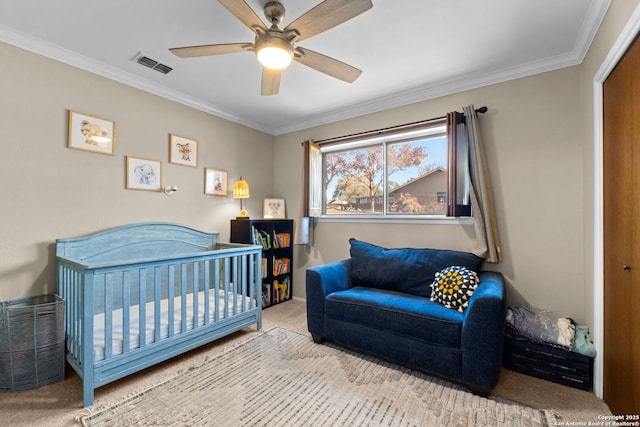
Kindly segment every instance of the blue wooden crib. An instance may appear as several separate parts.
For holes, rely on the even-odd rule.
[[[93,389],[254,324],[261,330],[261,250],[260,246],[218,243],[218,234],[206,233],[180,225],[168,223],[141,223],[116,228],[84,237],[57,240],[58,292],[65,301],[66,359],[83,380],[83,398],[85,407],[93,405]]]

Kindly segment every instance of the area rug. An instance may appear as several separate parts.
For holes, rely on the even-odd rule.
[[[480,397],[447,382],[376,358],[349,351],[329,343],[315,344],[310,337],[278,327],[274,327],[173,378],[111,406],[96,409],[82,419],[83,426],[136,426],[140,425],[203,426],[493,426],[550,426],[555,424],[552,414],[509,401]]]

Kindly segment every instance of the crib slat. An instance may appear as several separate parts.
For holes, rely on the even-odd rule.
[[[242,272],[242,282],[240,291],[241,295],[241,313],[248,309],[247,302],[247,296],[249,292],[248,273],[250,259],[251,258],[245,255],[240,256],[242,260],[241,264]]]
[[[138,323],[139,343],[139,347],[142,348],[146,346],[146,298],[147,292],[146,287],[147,281],[146,273],[147,269],[143,268],[139,270],[139,299],[138,304],[139,310]]]
[[[238,282],[242,279],[239,277],[238,266],[238,256],[233,256],[232,259],[233,282],[232,285],[233,297],[233,301],[232,314],[235,315],[237,310]]]
[[[181,301],[181,331],[182,333],[186,332],[187,328],[187,265],[183,263],[181,266]]]
[[[254,286],[254,282],[257,272],[256,274],[255,268],[249,268],[248,291],[249,295],[249,309],[254,308],[255,293],[254,292],[255,287]],[[258,267],[257,260],[255,255],[248,255],[252,266]],[[261,277],[260,275],[256,277]]]
[[[113,339],[112,341],[113,333],[113,280],[111,272],[101,275],[101,279],[104,291],[104,320],[105,342],[104,354],[105,360],[109,359],[113,354]]]
[[[131,296],[132,289],[131,288],[131,273],[133,273],[129,270],[123,272],[123,308],[122,306],[123,314],[122,330],[123,336],[123,353],[127,353],[131,350],[130,333],[130,318]]]
[[[70,279],[71,273],[69,268],[62,264],[58,264],[59,289],[60,295],[65,301],[65,332],[66,330],[65,339],[65,346],[68,353],[74,354],[73,347],[74,349],[74,342],[72,338],[76,336],[75,334],[74,325],[73,308],[76,304],[76,301],[71,292]]]
[[[199,303],[199,269],[198,262],[194,261],[192,264],[193,271],[192,272],[192,284],[193,302],[192,309],[193,325],[193,329],[197,329],[199,325]]]
[[[93,272],[85,272],[81,280],[82,286],[79,287],[80,291],[79,303],[83,310],[82,316],[83,320],[80,324],[80,336],[82,337],[79,352],[81,365],[83,368],[83,399],[86,403],[87,399],[93,402],[93,394],[94,372],[92,368],[93,362],[94,311],[93,307],[94,297],[94,280],[94,276]]]
[[[213,260],[214,266],[214,275],[213,284],[215,293],[214,296],[214,322],[217,322],[220,318],[219,308],[220,306],[220,291],[219,293],[220,287],[220,260],[221,259],[217,258]]]
[[[61,295],[65,301],[65,328],[66,334],[65,338],[67,352],[72,354],[74,356],[76,355],[75,348],[75,337],[77,337],[76,325],[74,312],[77,306],[77,300],[73,292],[73,287],[71,286],[74,274],[69,268],[61,264],[59,268],[61,279]]]
[[[247,306],[247,293],[249,289],[249,284],[247,281],[247,277],[248,271],[246,270],[251,270],[251,266],[249,263],[249,258],[245,255],[241,255],[240,258],[243,262],[239,265],[242,265],[242,283],[240,287],[240,293],[242,300],[241,308],[240,311],[244,311],[250,309]]]
[[[73,296],[73,300],[75,304],[73,308],[73,319],[76,320],[72,328],[74,332],[73,349],[73,355],[81,361],[81,334],[83,319],[81,311],[83,300],[82,302],[81,294],[82,276],[80,272],[74,270],[72,273],[72,283],[70,283],[71,288],[70,290]]]
[[[204,306],[204,325],[208,325],[210,322],[210,275],[209,266],[210,266],[209,262],[203,262],[204,273],[203,284]]]
[[[68,270],[65,265],[59,264],[58,267],[58,271],[59,283],[58,283],[60,295],[65,301],[69,301],[65,305],[65,321],[64,325],[66,333],[65,336],[65,347],[67,352],[69,352],[72,345],[70,338],[69,340],[71,327],[70,311],[68,305],[75,303],[70,296],[68,277]]]
[[[221,316],[226,319],[228,317],[229,309],[229,302],[230,280],[230,258],[225,258],[224,261],[224,310]]]
[[[175,265],[171,264],[168,268],[168,332],[168,337],[170,338],[174,336],[174,323],[175,319],[174,317],[175,303],[174,299],[175,295]]]
[[[74,347],[74,355],[78,360],[82,360],[82,328],[84,323],[84,319],[82,311],[83,304],[84,302],[82,298],[83,281],[83,275],[77,271],[73,271],[73,286],[72,290],[74,297],[74,301],[78,304],[74,308],[74,317],[77,321],[73,328],[75,334]]]
[[[153,269],[154,293],[154,311],[153,315],[154,319],[153,326],[154,324],[154,342],[159,342],[161,335],[161,316],[162,312],[160,304],[162,299],[161,296],[161,268],[158,266]]]

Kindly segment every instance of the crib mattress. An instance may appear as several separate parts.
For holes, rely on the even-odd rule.
[[[209,292],[209,322],[226,318],[243,311],[243,307],[252,307],[250,297],[235,295],[235,305],[233,293],[219,290],[218,295],[217,318],[216,314],[216,291]],[[205,292],[198,292],[198,308],[194,311],[193,294],[188,294],[186,298],[186,319],[185,332],[194,329],[194,313],[197,312],[197,326],[205,325]],[[111,355],[123,354],[124,338],[123,309],[117,309],[112,312],[112,326]],[[94,316],[94,336],[93,349],[94,361],[100,361],[105,359],[105,314],[101,313]],[[134,305],[129,308],[129,349],[140,348],[140,311],[138,305]],[[145,307],[144,333],[145,337],[144,341],[147,345],[155,342],[155,302],[148,302]],[[161,340],[169,338],[169,299],[162,299],[160,306],[160,329],[159,336]],[[181,296],[176,296],[174,300],[173,319],[173,335],[183,334],[182,310]],[[225,310],[225,294],[227,298],[227,305]]]

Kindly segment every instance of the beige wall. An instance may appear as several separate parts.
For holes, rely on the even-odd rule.
[[[0,213],[0,302],[55,291],[55,242],[56,238],[77,237],[123,224],[151,221],[175,222],[210,232],[219,231],[224,242],[229,239],[229,220],[239,212],[239,202],[230,197],[207,196],[203,194],[204,166],[228,170],[230,185],[241,175],[251,183],[252,197],[244,203],[252,216],[261,216],[263,198],[272,196],[273,168],[273,136],[265,134],[75,68],[0,42],[0,170],[2,199]],[[67,115],[69,109],[114,120],[116,124],[116,145],[115,156],[85,152],[67,148]],[[125,155],[145,157],[163,161],[163,184],[179,186],[179,191],[171,197],[155,192],[125,190]],[[168,136],[170,132],[199,140],[198,168],[168,164]]]
[[[581,114],[575,103],[580,99],[580,67],[569,68],[477,89],[354,119],[276,137],[276,189],[291,204],[296,203],[301,189],[298,182],[287,178],[288,174],[300,174],[301,141],[308,138],[319,139],[440,116],[465,105],[487,106],[489,111],[479,117],[495,192],[498,221],[503,244],[504,262],[487,267],[502,272],[508,281],[509,304],[526,303],[556,311],[583,321],[586,316],[583,300],[584,291],[583,252],[583,219],[580,211],[583,203]],[[304,297],[304,268],[348,257],[348,238],[353,236],[387,246],[417,246],[470,250],[473,245],[473,226],[455,223],[426,225],[334,223],[321,221],[316,227],[315,244],[311,250],[298,249],[294,282],[294,296]]]

